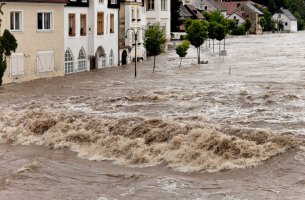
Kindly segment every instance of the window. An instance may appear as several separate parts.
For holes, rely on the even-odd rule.
[[[23,75],[24,73],[24,54],[22,53],[15,53],[10,56],[10,72],[11,76]]]
[[[110,14],[110,33],[114,33],[114,14]]]
[[[141,10],[137,9],[137,20],[140,21],[141,21],[140,11]]]
[[[99,12],[97,15],[97,35],[103,35],[104,33],[104,14],[103,12]]]
[[[148,10],[154,10],[155,8],[155,0],[148,0]]]
[[[37,56],[36,60],[37,64],[37,69],[38,73],[43,72],[49,72],[54,71],[54,52],[52,51],[47,51],[43,52],[37,52]]]
[[[205,10],[208,10],[208,8],[209,7],[205,6]]]
[[[20,11],[13,11],[11,12],[10,13],[10,30],[13,31],[22,31],[22,12]]]
[[[135,21],[135,15],[134,10],[133,8],[131,13],[132,17],[132,21]]]
[[[68,16],[69,20],[69,36],[75,36],[75,14],[69,14],[69,18]]]
[[[79,52],[78,59],[78,71],[85,71],[87,67],[86,60],[85,52],[82,48]]]
[[[68,74],[73,73],[74,69],[74,61],[72,53],[69,49],[67,51],[66,49],[65,56],[65,74]]]
[[[162,11],[166,11],[167,9],[167,0],[161,0],[161,9]]]
[[[285,26],[288,26],[288,24],[289,23],[285,22]]]
[[[37,15],[37,29],[40,30],[51,30],[52,28],[53,23],[52,20],[52,13],[50,12],[38,12]]]
[[[117,0],[111,0],[111,4],[117,4]]]
[[[86,15],[85,14],[81,14],[80,17],[80,35],[82,36],[86,36],[86,28],[87,30],[86,26],[87,28],[86,23],[87,23],[86,20]]]
[[[111,49],[109,57],[109,66],[113,66],[114,64],[114,57],[113,50]]]

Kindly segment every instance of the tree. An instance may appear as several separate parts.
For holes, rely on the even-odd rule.
[[[0,34],[0,84],[1,86],[3,81],[2,79],[5,71],[7,67],[6,57],[10,56],[12,51],[13,51],[14,53],[18,46],[17,42],[14,36],[6,29],[5,30],[2,36]],[[5,4],[1,4],[0,7],[0,14],[3,15],[2,6]],[[0,17],[0,29],[2,20]]]
[[[283,31],[284,27],[283,21],[279,20],[277,24],[278,25],[277,28],[278,26],[278,31]]]
[[[228,22],[228,29],[230,33],[231,34],[233,30],[237,27],[237,22],[233,19],[229,19]]]
[[[219,52],[220,50],[220,41],[224,39],[226,35],[226,28],[221,24],[217,24],[215,27],[215,39],[219,41]]]
[[[208,26],[208,36],[211,40],[212,38],[213,44],[213,53],[214,51],[214,41],[216,38],[215,27],[216,29],[217,23],[215,22],[210,22]]]
[[[245,30],[247,33],[250,29],[252,25],[252,24],[251,20],[247,18],[244,23],[243,26],[244,24]]]
[[[189,48],[190,42],[186,40],[184,41],[176,47],[176,52],[179,56],[180,58],[180,62],[179,69],[181,66],[182,58],[183,58],[187,55],[187,51]]]
[[[266,22],[265,17],[263,17],[259,20],[259,24],[262,28],[264,30],[265,25],[266,27]]]
[[[154,56],[154,60],[153,71],[154,73],[155,68],[156,56],[157,56],[165,51],[166,43],[167,41],[165,31],[158,23],[153,26],[146,29],[144,39],[144,46],[150,56]]]
[[[182,2],[179,0],[171,0],[171,32],[175,32],[179,31],[180,22],[179,21],[180,16],[181,18],[179,11],[180,7]]]
[[[275,30],[275,22],[272,18],[272,15],[267,8],[261,8],[263,9],[259,9],[264,13],[264,17],[259,21],[260,26],[264,29],[263,30],[267,31],[271,31]]]
[[[235,35],[245,35],[246,32],[245,27],[244,25],[241,25],[239,26],[235,29],[233,30],[232,34]]]
[[[205,21],[192,20],[191,24],[190,24],[186,30],[188,40],[189,40],[191,44],[197,48],[197,52],[198,64],[200,64],[200,47],[204,42],[207,37],[207,26]]]
[[[268,0],[268,4],[267,2],[268,6],[267,4],[269,10],[273,15],[277,9],[276,6],[276,5],[274,0]]]

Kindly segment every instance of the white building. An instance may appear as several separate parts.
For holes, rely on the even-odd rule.
[[[292,32],[297,32],[298,30],[297,20],[292,14],[289,10],[281,8],[280,9],[280,10],[274,14],[272,18],[277,22],[282,22],[283,26],[283,31]]]
[[[65,62],[65,74],[66,74],[93,69],[98,69],[118,65],[118,5],[117,0],[69,0],[69,1],[64,10],[64,16]]]
[[[143,46],[144,31],[146,27],[146,11],[143,0],[124,0],[126,1],[121,1],[120,6],[120,29],[119,27],[120,33],[119,37],[120,43],[120,57],[119,64],[124,65],[135,61],[135,48],[137,55],[137,61],[143,61],[146,57],[146,52]],[[137,41],[135,41],[135,34],[137,34]]]
[[[171,26],[170,22],[171,22],[170,2],[170,1],[171,0],[146,0],[145,3],[146,4],[145,6],[147,11],[146,15],[147,23],[148,25],[152,25],[156,23],[159,23],[165,29],[168,40],[171,38],[171,34],[170,30]]]
[[[229,15],[228,14],[226,18],[228,19],[232,19],[236,21],[238,26],[239,26],[245,22],[245,19],[241,16],[242,15],[237,12],[233,12],[233,13]]]

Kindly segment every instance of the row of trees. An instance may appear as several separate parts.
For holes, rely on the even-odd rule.
[[[184,42],[180,45],[178,45],[176,49],[176,53],[180,56],[181,60],[185,56],[188,48],[189,43],[192,44],[197,50],[197,56],[198,64],[202,63],[201,62],[200,57],[200,47],[207,39],[212,40],[213,46],[213,53],[214,51],[214,44],[215,38],[219,43],[219,52],[220,50],[220,41],[225,40],[226,34],[236,34],[241,35],[246,33],[250,29],[251,25],[251,22],[248,18],[245,23],[239,26],[238,27],[235,20],[226,19],[219,11],[215,11],[211,13],[204,12],[205,20],[198,20],[186,19],[185,24],[186,30],[188,43]],[[225,48],[225,41],[224,46]]]

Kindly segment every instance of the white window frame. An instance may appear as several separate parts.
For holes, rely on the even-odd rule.
[[[167,11],[167,0],[161,0],[161,11]]]
[[[10,60],[10,76],[20,76],[24,75],[25,68],[24,61],[24,53],[13,53],[12,55],[11,53]],[[13,74],[13,69],[12,71],[13,65],[12,66],[13,62],[12,61],[13,57],[17,57],[17,59],[22,58],[22,68],[24,69],[20,70],[19,71],[20,67],[18,64],[17,69],[17,74]]]
[[[23,26],[24,28],[23,23],[24,19],[23,21],[24,17],[23,14],[23,10],[10,10],[9,13],[10,11],[10,16],[11,18],[11,13],[14,12],[20,12],[21,14],[20,19],[21,17],[20,24],[21,22],[20,26],[20,30],[17,30],[14,28],[15,29],[11,29],[11,21],[10,24],[10,31],[13,32],[23,32]],[[15,23],[15,19],[14,22]],[[13,25],[15,26],[15,24]]]
[[[109,65],[110,67],[114,65],[114,54],[112,48],[109,55]]]
[[[155,0],[148,0],[148,11],[153,11],[157,8],[155,8],[156,4]],[[153,8],[152,9],[152,7],[153,7]]]
[[[69,49],[68,48],[65,52],[65,65],[64,70],[65,74],[70,74],[74,73],[75,68],[74,64],[75,65],[74,61],[74,57],[73,52]],[[66,52],[68,51],[72,59],[73,60],[70,60],[66,61]]]
[[[77,60],[77,70],[80,71],[85,71],[87,68],[87,64],[86,53],[84,49],[82,47],[79,52],[79,54]],[[80,58],[80,54],[82,50],[84,57],[85,58]]]
[[[37,32],[49,32],[54,31],[54,22],[55,24],[54,17],[54,11],[50,10],[38,10],[36,14],[36,26]],[[42,29],[38,29],[38,14],[40,13],[44,14],[45,13],[50,13],[51,15],[50,19],[51,19],[50,25],[50,29],[44,29],[44,24],[43,22]],[[42,21],[44,21],[43,19]]]

